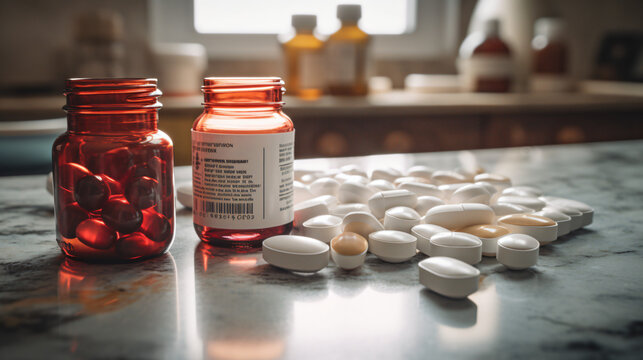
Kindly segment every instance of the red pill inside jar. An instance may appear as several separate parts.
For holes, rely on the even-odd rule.
[[[58,171],[58,175],[59,183],[56,185],[70,191],[74,191],[74,187],[78,180],[82,178],[87,176],[91,176],[92,174],[87,168],[77,163],[70,162],[60,165]]]
[[[104,174],[99,175],[103,180],[109,187],[111,195],[123,194],[123,188],[120,182],[119,182],[108,176]]]
[[[85,210],[75,203],[73,203],[63,207],[59,214],[57,214],[58,224],[58,228],[62,236],[66,238],[76,238],[76,229],[79,224],[85,220],[89,219],[89,212]]]
[[[116,242],[115,248],[117,253],[125,259],[132,259],[159,254],[164,248],[166,244],[153,241],[140,232],[134,232],[134,233],[120,237]]]
[[[82,243],[90,247],[101,250],[108,249],[113,246],[117,237],[117,233],[106,225],[103,220],[97,219],[88,219],[79,224],[76,229],[76,236]]]
[[[120,147],[108,150],[97,149],[97,154],[91,156],[89,167],[91,169],[96,173],[102,173],[107,175],[113,179],[120,181],[124,180],[129,171],[129,170],[132,165],[132,155],[130,151],[127,147]]]
[[[141,226],[141,229],[144,234],[152,240],[158,242],[165,242],[171,240],[173,233],[173,229],[170,223],[166,217],[152,209],[142,210],[143,216],[143,222]]]
[[[132,181],[128,186],[125,193],[127,200],[138,209],[146,209],[154,206],[160,201],[160,189],[158,181],[149,177],[143,176]]]
[[[102,208],[101,215],[107,225],[120,233],[126,234],[134,232],[141,226],[143,218],[141,211],[132,206],[126,199],[120,196],[116,196],[109,199]]]
[[[92,211],[102,208],[103,204],[108,200],[111,192],[108,185],[100,176],[94,175],[90,175],[79,179],[74,188],[74,197],[80,206],[87,210]]]

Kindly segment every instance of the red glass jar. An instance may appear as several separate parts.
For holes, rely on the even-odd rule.
[[[285,90],[283,81],[279,78],[205,78],[203,89],[205,110],[194,122],[192,132],[193,212],[195,230],[202,240],[211,244],[239,249],[260,247],[263,239],[271,236],[289,233],[292,228],[293,212],[293,193],[294,127],[292,121],[282,111],[282,95]]]
[[[160,92],[155,79],[68,79],[66,83],[68,130],[55,141],[53,147],[53,168],[57,242],[66,255],[83,260],[100,261],[125,261],[152,257],[164,253],[174,240],[175,222],[173,160],[173,147],[171,139],[157,128]]]

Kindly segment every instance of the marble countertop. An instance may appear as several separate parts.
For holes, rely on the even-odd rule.
[[[168,255],[144,262],[114,265],[94,265],[64,259],[54,239],[53,199],[44,191],[45,176],[0,178],[0,359],[277,359],[336,359],[521,358],[640,358],[643,346],[643,141],[474,151],[485,169],[511,176],[515,183],[538,184],[548,193],[584,201],[597,209],[593,224],[542,248],[538,266],[526,271],[509,271],[489,257],[477,266],[482,273],[479,291],[465,300],[450,300],[425,290],[418,282],[417,263],[423,256],[395,265],[381,262],[370,254],[363,268],[350,273],[331,265],[317,274],[304,276],[273,268],[264,262],[260,253],[238,254],[200,244],[192,226],[190,211],[178,207],[176,240]],[[297,168],[333,167],[355,162],[367,168],[391,165],[402,169],[417,163],[446,169],[456,166],[457,152],[404,155],[388,155],[342,159],[318,159],[298,161]],[[177,168],[177,183],[188,180],[188,168]]]

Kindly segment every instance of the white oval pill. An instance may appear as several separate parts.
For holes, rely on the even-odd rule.
[[[380,222],[371,213],[367,212],[353,212],[346,215],[343,219],[343,232],[353,232],[358,234],[368,239],[369,234],[377,231],[384,230],[384,228]]]
[[[498,240],[497,260],[508,268],[514,270],[519,270],[528,268],[537,264],[540,243],[536,239],[528,235],[522,234],[510,234],[503,237]]]
[[[509,203],[523,206],[534,210],[535,211],[539,211],[546,206],[545,202],[537,198],[531,197],[516,196],[506,195],[501,195],[497,200],[498,203]]]
[[[274,266],[288,270],[300,272],[315,272],[320,270],[327,266],[329,261],[329,246],[321,241],[311,238],[303,236],[289,235],[279,235],[268,238],[262,242],[262,254],[265,261]]]
[[[442,198],[444,195],[442,191],[435,185],[431,184],[415,182],[403,182],[397,188],[407,190],[414,193],[418,196],[433,196]]]
[[[432,174],[436,170],[432,168],[427,166],[421,165],[415,165],[408,169],[407,174],[407,176],[418,177],[423,178],[427,180],[431,180]]]
[[[454,184],[445,184],[441,185],[438,187],[441,192],[442,190],[442,198],[445,200],[449,200],[453,193],[460,188],[472,184],[470,183],[456,183]]]
[[[330,195],[336,196],[339,188],[340,184],[337,180],[327,177],[317,179],[310,184],[309,187],[310,190],[315,196]]]
[[[294,205],[294,227],[298,228],[306,221],[311,218],[321,215],[327,215],[329,212],[328,205],[324,201],[317,198],[313,198]]]
[[[350,180],[341,184],[338,190],[338,198],[341,203],[367,203],[369,198],[375,193],[366,185],[362,183]]]
[[[298,181],[302,181],[301,179],[305,176],[312,176],[316,178],[314,174],[319,174],[319,171],[317,170],[295,169],[297,170],[294,170],[294,180]]]
[[[466,177],[454,171],[446,170],[438,170],[433,173],[431,179],[432,183],[439,185],[448,184],[463,183],[467,182]]]
[[[542,195],[542,190],[538,188],[530,186],[514,186],[504,189],[502,192],[503,195],[519,196],[528,197],[538,197]]]
[[[349,164],[341,167],[340,167],[339,171],[346,174],[351,175],[359,175],[357,176],[367,177],[367,173],[358,166],[355,164]]]
[[[437,225],[429,224],[420,224],[415,226],[411,229],[411,233],[417,238],[417,249],[424,254],[428,256],[430,253],[430,240],[432,236],[438,233],[445,232],[452,232],[447,229]]]
[[[483,181],[491,184],[497,188],[500,191],[512,185],[511,180],[507,177],[502,175],[489,173],[483,173],[475,176],[474,178],[474,182],[479,182]]]
[[[417,177],[404,176],[398,178],[393,182],[394,186],[399,188],[401,184],[408,183],[409,183],[430,184],[430,180],[427,180],[423,178]]]
[[[500,225],[486,224],[482,224],[480,225],[472,225],[459,230],[461,232],[467,233],[477,237],[482,241],[482,256],[495,257],[497,250],[497,239],[510,233],[508,229]]]
[[[342,218],[349,213],[354,212],[370,212],[370,208],[366,204],[356,203],[350,203],[348,204],[340,204],[334,207],[330,208],[329,213],[332,215]]]
[[[573,208],[566,206],[553,204],[549,204],[542,210],[549,210],[549,209],[561,212],[566,215],[570,216],[571,220],[569,228],[570,228],[570,232],[579,229],[582,225],[582,220],[583,214],[579,211]]]
[[[370,234],[368,238],[369,246],[369,251],[385,262],[397,263],[407,261],[416,255],[416,245],[417,241],[416,237],[404,232],[392,230],[382,230]]]
[[[475,184],[482,186],[493,196],[498,193],[498,189],[490,183],[483,181],[479,181],[481,182],[475,182]]]
[[[452,298],[464,298],[477,291],[480,273],[478,269],[466,263],[456,259],[447,257],[431,257],[421,261],[418,265],[419,269],[419,279],[420,283],[429,289],[441,295]]]
[[[579,201],[564,198],[549,196],[541,198],[549,204],[570,207],[576,209],[582,213],[582,222],[581,227],[589,225],[593,222],[594,209],[587,204]]]
[[[421,223],[421,219],[420,215],[412,208],[403,206],[398,206],[387,210],[385,213],[384,222],[384,228],[388,230],[396,230],[406,232],[410,232],[412,227]]]
[[[470,234],[459,232],[442,232],[432,236],[430,240],[429,255],[432,256],[443,256],[455,258],[469,264],[475,264],[481,262],[482,250],[482,241],[478,238]]]
[[[490,205],[490,206],[494,212],[497,217],[501,217],[506,215],[526,213],[533,213],[535,210],[517,204],[503,203],[498,203]]]
[[[339,173],[334,176],[334,179],[338,181],[339,183],[343,183],[348,181],[361,183],[365,185],[368,184],[369,180],[365,177],[358,175],[350,175],[343,173]]]
[[[532,214],[514,214],[502,217],[497,220],[498,224],[507,228],[513,233],[525,234],[534,237],[542,245],[546,245],[556,240],[558,230],[558,226],[556,222],[548,218]]]
[[[331,248],[331,257],[337,266],[346,270],[351,270],[361,266],[364,262],[368,248],[368,243],[365,238],[358,234],[350,232],[346,232],[339,234],[332,239],[330,244]]]
[[[371,211],[378,219],[384,217],[385,211],[396,206],[400,206],[415,207],[417,200],[417,195],[407,190],[400,189],[398,190],[394,190],[382,191],[375,194],[368,199],[368,204]]]
[[[438,225],[451,230],[455,230],[463,228],[467,226],[479,224],[488,224],[493,223],[494,217],[494,213],[489,206],[482,204],[452,204],[436,206],[430,209],[423,218],[423,223]]]
[[[185,184],[177,187],[177,201],[187,208],[192,208],[193,206],[193,189],[191,184]]]
[[[298,203],[311,199],[315,197],[310,190],[307,185],[301,182],[297,181],[293,181],[294,200],[295,204]]]
[[[554,220],[558,225],[558,230],[557,237],[564,236],[570,232],[571,225],[571,221],[572,221],[571,217],[567,215],[560,211],[550,208],[545,207],[540,211],[533,214],[541,216]]]
[[[477,184],[469,184],[456,189],[450,197],[449,200],[452,203],[475,203],[488,204],[491,198],[491,194],[486,189],[484,186]]]
[[[446,203],[442,199],[434,196],[420,196],[417,198],[417,202],[414,208],[421,216],[425,215],[427,211],[436,206],[440,205],[444,205]]]
[[[382,179],[377,179],[368,183],[368,186],[373,190],[377,192],[382,191],[394,190],[395,186],[390,182],[386,180]]]
[[[310,237],[324,242],[329,243],[332,238],[341,233],[342,222],[342,218],[331,215],[319,215],[305,221],[302,226],[302,231],[304,236]]]
[[[376,169],[372,172],[371,176],[371,180],[382,179],[392,182],[394,182],[396,178],[401,177],[402,173],[398,170],[393,168],[387,167],[389,168],[382,168]]]

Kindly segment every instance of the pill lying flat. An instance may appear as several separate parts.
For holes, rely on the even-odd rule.
[[[431,184],[416,182],[402,182],[397,188],[407,190],[419,196],[431,196],[440,197],[440,198],[444,196],[443,192],[435,185]]]
[[[309,237],[319,240],[325,243],[329,243],[332,238],[341,233],[342,223],[342,218],[331,215],[320,215],[307,220],[303,223],[302,228],[303,235]]]
[[[341,184],[338,189],[338,193],[337,197],[341,203],[367,203],[369,198],[373,195],[374,192],[367,185],[360,182],[350,180]]]
[[[497,203],[490,206],[494,212],[497,217],[501,217],[506,215],[526,213],[533,213],[535,210],[528,208],[521,205],[506,203]]]
[[[309,186],[310,192],[316,196],[327,195],[331,195],[336,196],[340,187],[340,183],[336,180],[328,177],[323,177],[325,178],[320,178],[312,182]]]
[[[401,189],[395,190],[381,191],[371,196],[368,200],[368,204],[371,211],[378,219],[384,217],[385,211],[393,207],[400,206],[414,207],[417,202],[417,195],[407,190]]]
[[[482,204],[450,204],[433,207],[429,210],[423,218],[423,222],[429,224],[434,224],[452,230],[460,229],[471,225],[482,224],[488,224],[493,223],[494,217],[494,213],[489,206]]]
[[[423,178],[427,180],[430,180],[435,169],[432,168],[427,166],[421,165],[415,165],[408,169],[407,173],[407,176],[418,177]]]
[[[402,177],[402,173],[398,170],[393,168],[387,167],[389,168],[382,168],[376,169],[372,172],[371,176],[371,180],[382,179],[392,182],[394,182],[396,178]]]
[[[564,236],[570,232],[571,222],[571,217],[557,210],[550,208],[545,207],[544,209],[533,214],[541,216],[554,220],[558,226],[558,230],[557,237]]]
[[[498,197],[497,202],[500,203],[507,203],[519,205],[532,209],[535,211],[540,211],[546,204],[545,202],[537,198],[533,197],[514,196],[506,195]]]
[[[482,241],[478,238],[470,234],[459,232],[443,232],[433,235],[430,240],[429,255],[432,256],[443,256],[455,258],[469,264],[475,264],[481,262],[482,250]]]
[[[313,198],[315,197],[306,184],[303,183],[298,181],[293,181],[294,201],[295,203],[299,203]]]
[[[497,188],[498,190],[502,190],[506,188],[511,186],[511,180],[507,177],[503,175],[490,173],[484,173],[474,176],[474,182],[486,182],[491,184]]]
[[[373,191],[378,192],[383,191],[394,190],[395,186],[390,182],[386,180],[382,179],[377,179],[368,183],[368,187],[372,189]]]
[[[417,241],[416,237],[404,232],[392,230],[382,230],[370,234],[368,238],[369,247],[369,251],[385,262],[396,263],[407,261],[417,254],[416,245]]]
[[[417,198],[417,202],[414,208],[421,216],[425,215],[427,211],[436,206],[441,205],[445,205],[445,202],[440,198],[433,196],[420,196]]]
[[[558,232],[558,226],[556,222],[548,218],[532,214],[514,214],[499,218],[497,222],[500,225],[509,229],[512,233],[525,234],[533,237],[539,241],[540,245],[546,245],[556,240]]]
[[[448,184],[463,183],[467,182],[466,177],[454,171],[446,170],[436,170],[432,175],[431,180],[433,184],[439,185]]]
[[[294,225],[297,229],[307,220],[320,215],[327,215],[329,212],[328,205],[322,199],[314,198],[294,205]]]
[[[539,242],[534,238],[528,235],[522,234],[509,234],[499,239],[498,241],[497,260],[508,268],[514,270],[521,270],[536,265],[538,259],[539,249]]]
[[[531,186],[514,186],[506,188],[502,191],[502,195],[518,196],[529,197],[537,197],[542,196],[543,192],[541,189]]]
[[[421,261],[418,265],[419,269],[419,279],[420,283],[429,289],[441,295],[452,298],[464,298],[476,292],[478,287],[480,271],[474,267],[457,259],[446,257],[431,257]]]
[[[541,200],[545,201],[549,205],[570,207],[581,212],[582,216],[581,227],[590,225],[593,221],[594,209],[589,205],[579,201],[563,198],[551,196],[545,196],[540,198]]]
[[[412,208],[403,206],[398,206],[387,210],[385,213],[384,222],[384,228],[388,230],[396,230],[406,232],[410,232],[412,227],[421,223],[421,219],[420,215]]]
[[[449,200],[452,203],[474,203],[489,204],[490,199],[492,194],[482,185],[478,184],[469,184],[456,189],[450,197]]]
[[[507,235],[510,231],[506,228],[500,225],[486,224],[479,225],[472,225],[459,230],[461,232],[467,233],[477,237],[482,241],[482,256],[495,257],[497,249],[497,240],[501,237]]]
[[[377,231],[384,230],[383,226],[371,213],[367,212],[353,212],[346,215],[343,219],[343,232],[353,232],[358,234],[368,239],[369,234]]]
[[[315,272],[320,270],[327,266],[329,261],[329,246],[321,241],[311,238],[303,236],[289,235],[279,235],[268,238],[262,242],[262,255],[265,261],[270,264],[277,267],[292,271],[303,272]]]
[[[421,252],[426,255],[430,255],[430,240],[432,236],[438,233],[445,232],[451,232],[451,231],[443,227],[431,224],[421,224],[414,226],[411,230],[411,234],[417,237],[417,249]]]
[[[330,214],[342,218],[349,213],[354,212],[370,212],[370,208],[366,204],[356,203],[350,203],[348,204],[340,204],[334,207],[330,208],[329,212]]]

